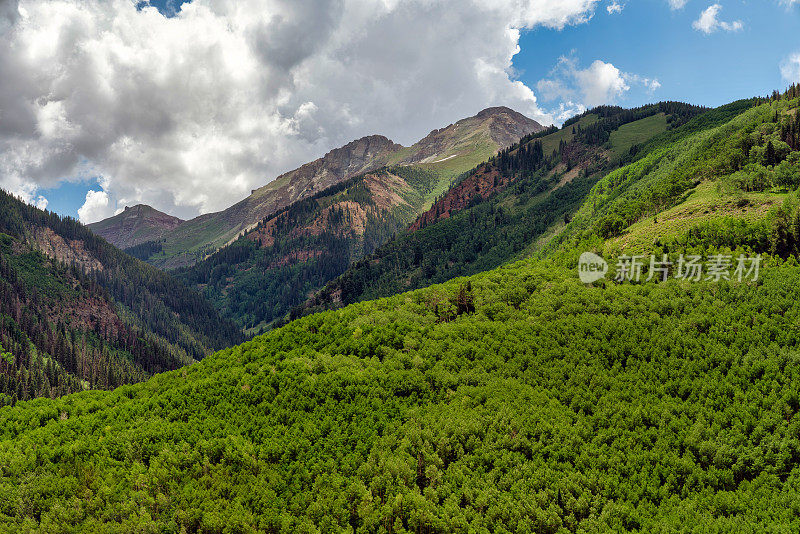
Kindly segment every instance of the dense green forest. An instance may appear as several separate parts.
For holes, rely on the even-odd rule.
[[[642,152],[642,145],[659,132],[649,132],[621,158],[614,158],[609,136],[621,127],[660,114],[667,114],[668,121],[676,130],[707,109],[679,103],[665,102],[631,110],[614,107],[599,107],[569,121],[560,131],[551,129],[524,137],[520,142],[501,152],[476,170],[485,173],[495,171],[509,182],[508,186],[487,198],[473,197],[464,209],[424,225],[418,230],[402,234],[352,266],[340,277],[302,306],[293,310],[292,317],[330,307],[390,295],[494,268],[524,253],[535,240],[556,224],[569,221],[572,213],[580,207],[595,182],[610,169],[623,166]],[[553,144],[558,147],[549,155],[543,146]]]
[[[0,343],[6,356],[0,362],[0,405],[41,396],[55,397],[87,388],[108,388],[145,379],[153,374],[182,366],[221,348],[243,340],[235,326],[221,318],[205,299],[171,277],[120,252],[75,221],[27,205],[4,192],[0,192]]]
[[[571,271],[527,261],[464,280],[303,318],[236,348],[227,349],[192,366],[109,392],[86,392],[56,400],[34,400],[0,412],[0,522],[6,530],[156,532],[538,532],[679,531],[796,531],[800,526],[800,373],[797,323],[800,319],[800,267],[772,263],[757,284],[668,282],[584,287]]]

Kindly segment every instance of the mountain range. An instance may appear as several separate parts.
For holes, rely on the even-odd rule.
[[[430,135],[432,152],[416,162],[367,158],[372,144],[394,150],[385,140],[370,140],[358,157],[350,146],[346,176],[320,189],[296,192],[298,199],[255,220],[196,264],[165,272],[135,258],[156,258],[182,221],[141,205],[129,208],[103,226],[130,254],[125,254],[75,221],[36,209],[7,194],[0,195],[0,401],[0,441],[0,523],[4,530],[239,531],[538,531],[664,531],[675,525],[701,524],[722,532],[746,525],[797,530],[795,479],[800,468],[797,336],[800,239],[800,87],[782,94],[739,101],[712,110],[670,101],[634,109],[595,107],[558,128],[528,130],[475,164],[463,141],[464,121]],[[735,277],[633,282],[609,277],[590,285],[580,283],[573,268],[584,250],[606,258],[652,253],[657,258],[764,256],[760,278],[739,283]],[[485,125],[479,140],[506,110],[490,110],[466,121]],[[331,159],[301,174],[306,185],[334,168]],[[242,345],[242,331],[270,331]]]
[[[391,166],[408,166],[419,167],[435,174],[440,181],[436,190],[443,191],[454,176],[469,169],[529,133],[543,130],[540,124],[506,107],[486,108],[476,115],[429,133],[426,137],[409,147],[405,147],[379,135],[365,137],[328,152],[325,156],[284,174],[260,188],[253,190],[249,197],[220,212],[205,214],[188,221],[181,221],[146,206],[136,206],[108,219],[89,225],[90,229],[119,248],[130,249],[139,257],[165,270],[191,265],[207,256],[278,211],[361,173]]]
[[[208,259],[217,258],[204,294],[231,293],[244,270],[273,269],[272,261],[319,246],[321,237],[357,248],[365,244],[346,232],[372,217],[398,221],[397,208],[409,204],[417,214],[406,227],[354,263],[263,335],[135,384],[23,402],[0,408],[0,528],[5,531],[220,532],[795,532],[800,530],[800,157],[800,85],[786,91],[710,109],[670,102],[634,109],[600,107],[567,121],[563,127],[530,134],[461,173],[429,202],[414,202],[440,178],[427,167],[390,165],[355,175],[267,216]],[[238,330],[215,314],[210,302],[182,282],[122,253],[75,222],[47,214],[5,195],[0,213],[3,290],[1,370],[39,395],[37,365],[50,366],[62,347],[86,339],[78,353],[145,362],[103,333],[116,331],[110,319],[72,329],[75,304],[108,295],[130,328],[170,319],[158,331],[184,333],[201,346],[232,343]],[[593,283],[582,283],[576,266],[587,251],[606,260],[610,270]],[[623,264],[634,256],[653,258],[636,278]],[[762,268],[737,278],[734,268],[743,259]],[[702,266],[701,277],[685,276],[687,259]],[[174,274],[185,280],[200,274],[202,263]],[[389,191],[406,192],[390,204],[379,204]],[[7,371],[34,355],[39,363]],[[100,389],[115,384],[84,376]],[[80,370],[97,360],[78,357]],[[157,343],[157,330],[139,332]],[[218,309],[231,316],[232,299]]]
[[[514,147],[450,179],[442,169],[422,164],[399,164],[356,175],[265,218],[238,239],[193,266],[173,272],[182,280],[202,292],[226,318],[233,320],[251,334],[284,321],[291,310],[307,301],[313,295],[365,256],[370,267],[370,280],[378,282],[376,273],[384,266],[406,282],[394,291],[412,288],[493,267],[508,259],[555,222],[577,208],[581,198],[601,174],[622,163],[632,147],[700,113],[703,109],[681,104],[665,103],[636,110],[603,107],[581,117],[566,130],[551,129],[529,132]],[[407,228],[414,232],[469,207],[475,207],[461,228],[449,228],[442,237],[440,229],[427,229],[419,235],[434,236],[435,242],[414,245],[417,271],[403,272],[410,259],[387,256],[385,262],[375,261],[386,253],[379,249],[405,239]],[[455,126],[464,131],[472,122],[483,123],[486,117],[520,118],[501,108],[488,110]],[[342,295],[347,303],[354,286],[333,289],[335,282],[321,296]],[[447,265],[447,273],[434,273],[431,264]],[[438,139],[453,128],[429,135]],[[447,164],[460,165],[458,157],[447,159]],[[458,271],[467,262],[468,271]],[[602,129],[607,137],[595,135]],[[341,281],[353,281],[349,274]],[[611,149],[601,146],[608,141]]]

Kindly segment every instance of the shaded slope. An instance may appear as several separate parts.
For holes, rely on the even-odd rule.
[[[303,302],[310,294],[346,270],[351,262],[370,253],[408,225],[430,202],[440,185],[440,178],[436,173],[411,166],[399,166],[355,177],[292,205],[265,219],[238,240],[190,268],[175,271],[176,276],[201,290],[216,305],[224,316],[232,318],[244,328],[262,327],[285,316],[291,308]]]
[[[154,373],[176,368],[201,358],[212,351],[242,340],[235,327],[220,317],[205,299],[171,277],[122,253],[73,220],[59,217],[24,204],[4,192],[0,194],[0,344],[10,356],[0,363],[0,404],[38,396],[56,396],[88,387],[107,388],[144,379]]]

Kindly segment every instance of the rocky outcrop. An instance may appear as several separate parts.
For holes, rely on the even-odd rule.
[[[32,233],[32,245],[46,256],[67,265],[75,264],[88,271],[103,271],[103,264],[95,258],[86,250],[83,242],[79,240],[68,240],[57,234],[50,227],[35,227]]]
[[[420,215],[409,228],[410,233],[419,230],[430,224],[442,219],[448,218],[457,212],[467,208],[475,198],[486,199],[492,194],[505,188],[511,180],[499,173],[496,169],[483,167],[469,176],[453,187],[427,211]]]

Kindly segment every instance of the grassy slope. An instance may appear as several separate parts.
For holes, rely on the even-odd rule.
[[[667,117],[663,112],[652,116],[629,123],[622,126],[611,134],[609,144],[609,157],[612,161],[617,160],[627,155],[633,146],[646,143],[653,138],[666,131],[668,126]],[[566,224],[562,219],[554,223],[526,248],[511,259],[516,260],[530,257],[542,249],[566,228]],[[575,124],[583,126],[596,122],[597,118],[591,115],[581,119]],[[552,146],[553,142],[548,135],[542,142]],[[564,135],[562,130],[552,136]]]
[[[608,250],[641,251],[648,250],[655,240],[668,241],[686,234],[689,230],[698,224],[730,218],[739,219],[753,223],[764,219],[773,208],[781,205],[789,196],[787,192],[775,191],[740,193],[727,193],[719,189],[719,184],[712,181],[704,181],[690,192],[685,201],[661,211],[652,217],[645,218],[629,226],[622,235],[608,239]]]
[[[578,127],[585,127],[597,122],[599,118],[598,115],[588,114],[569,127],[563,128],[556,132],[547,136],[542,139],[543,151],[545,155],[549,155],[554,151],[558,150],[561,141],[567,143],[573,140],[575,136],[572,132],[573,126]]]
[[[668,126],[667,117],[663,112],[659,114],[624,125],[612,133],[610,142],[612,147],[612,157],[616,158],[620,158],[627,154],[632,147],[645,142],[662,132],[666,131]]]

